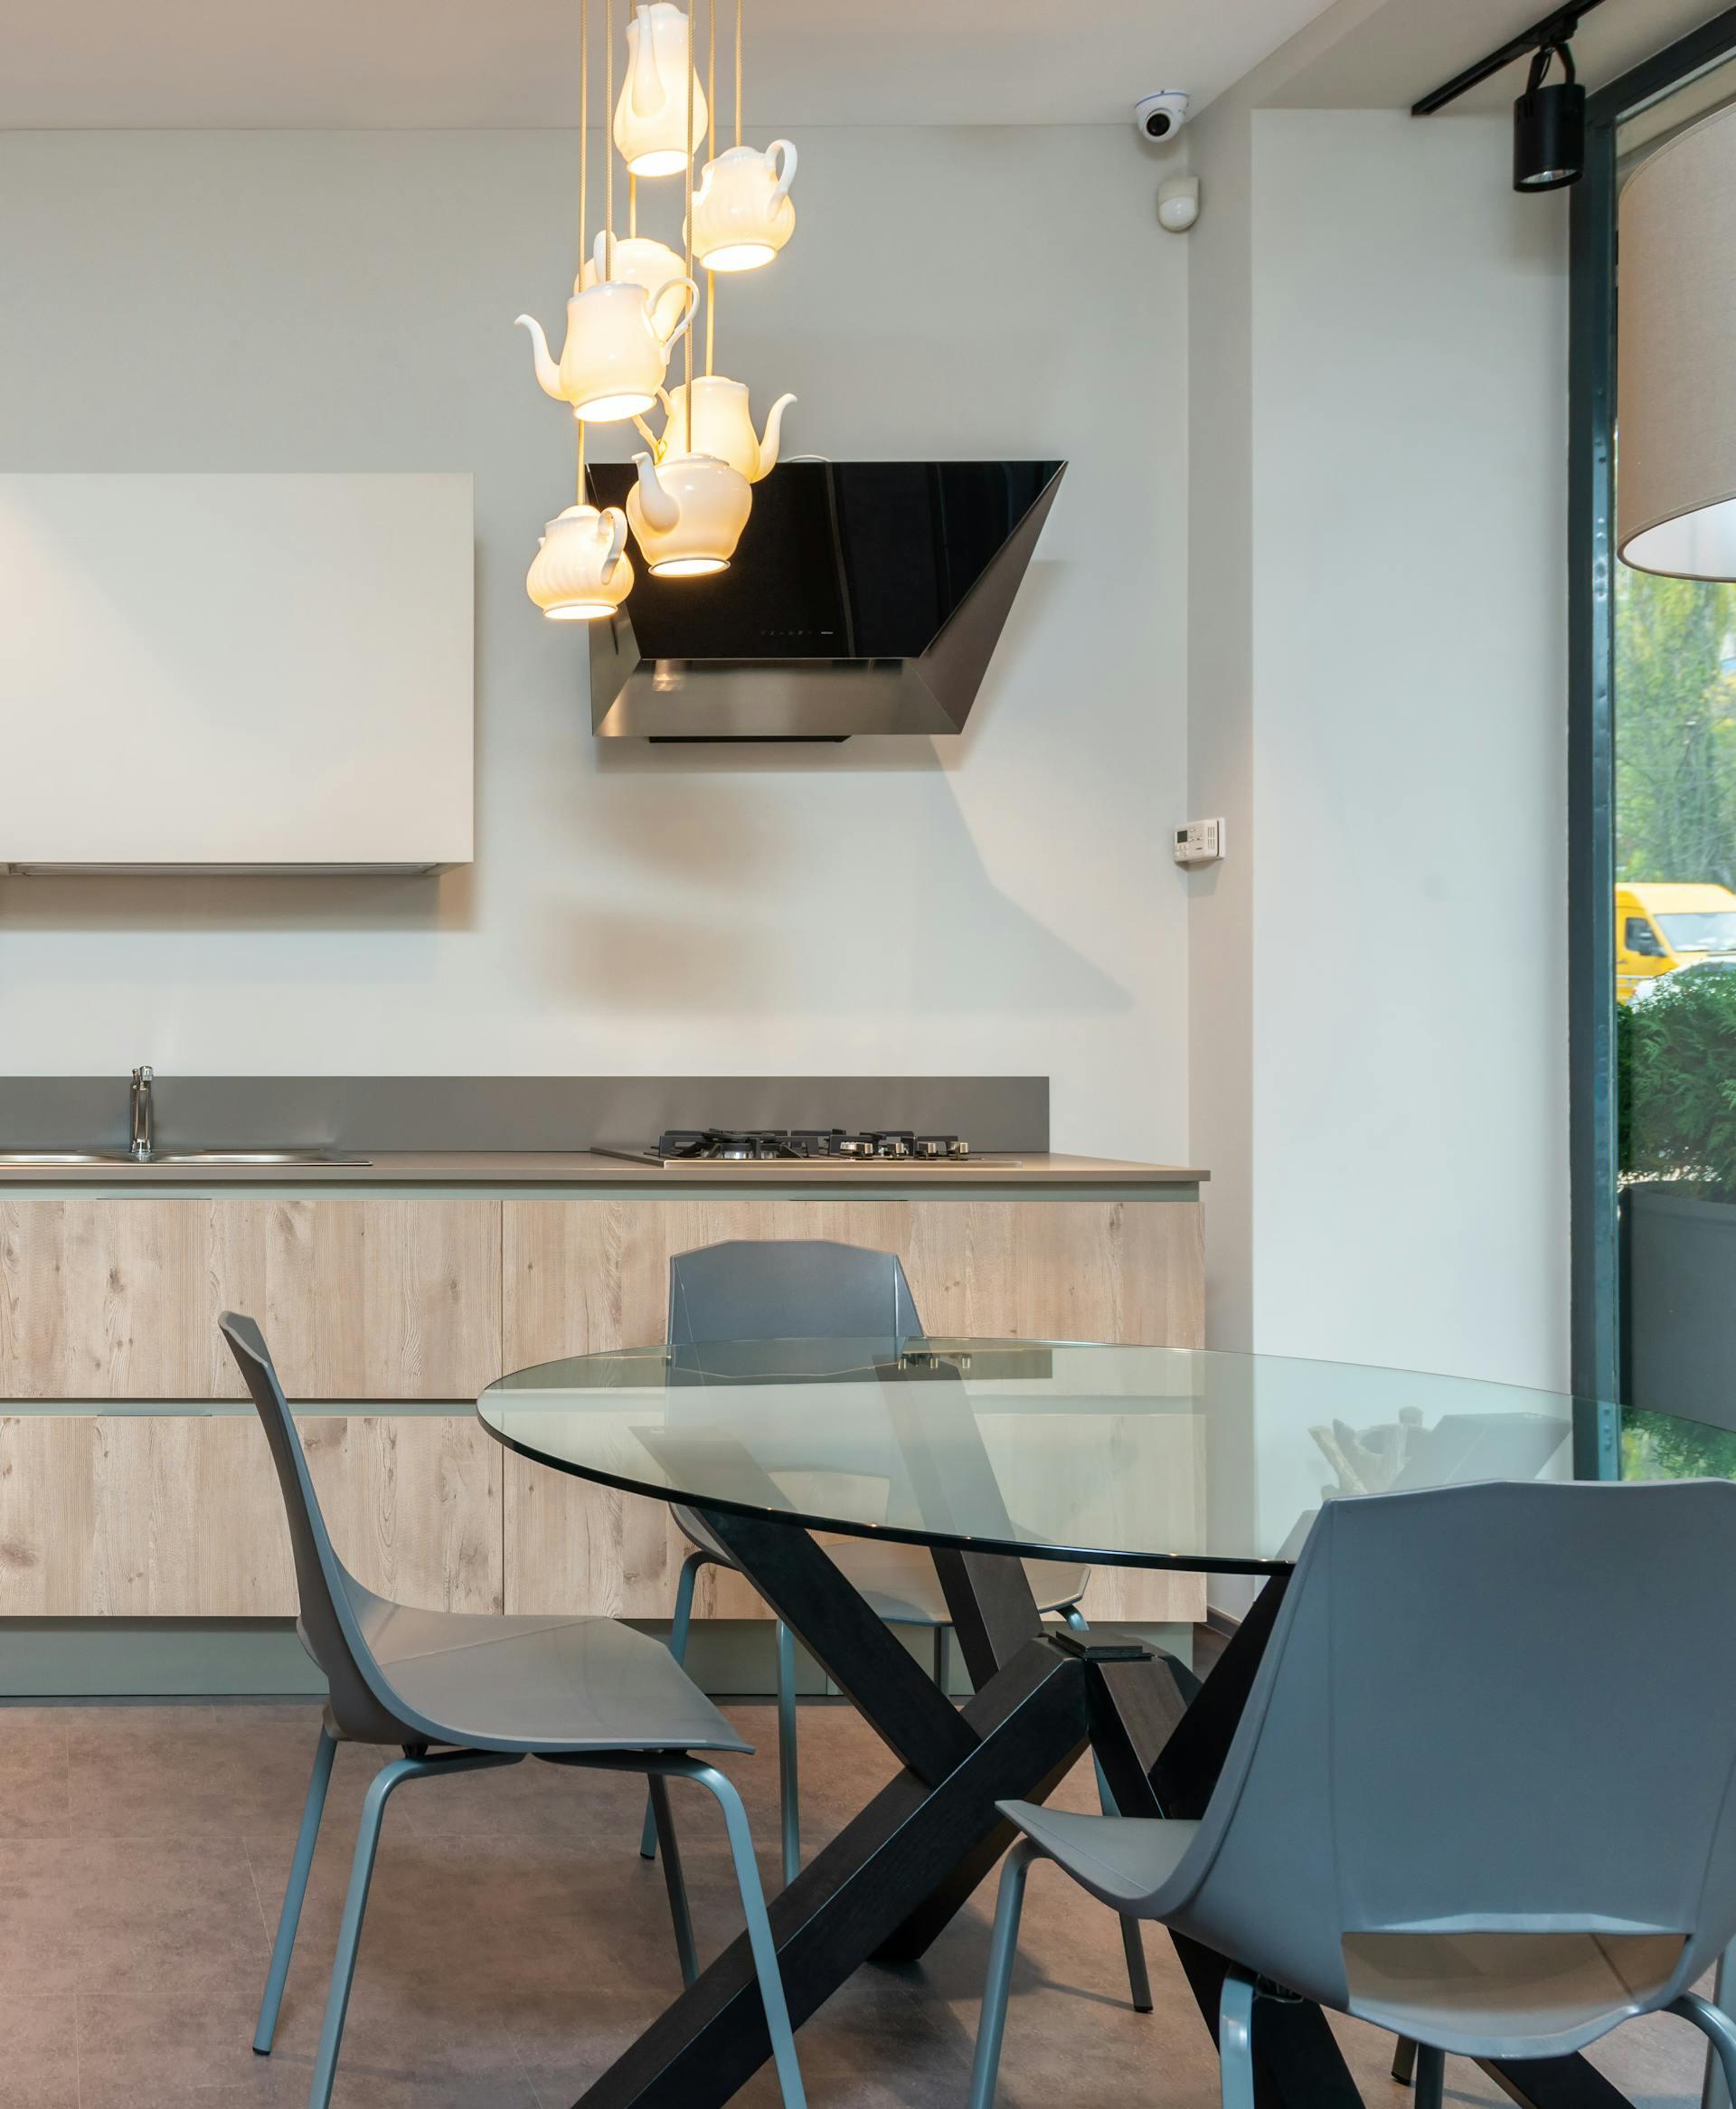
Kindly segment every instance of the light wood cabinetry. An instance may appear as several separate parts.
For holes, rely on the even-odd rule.
[[[288,1545],[265,1442],[250,1413],[103,1412],[98,1402],[239,1401],[242,1388],[214,1321],[226,1305],[259,1320],[293,1401],[355,1404],[359,1411],[303,1414],[300,1424],[335,1541],[360,1578],[385,1594],[467,1610],[580,1611],[665,1619],[685,1547],[663,1506],[567,1478],[501,1451],[469,1414],[392,1413],[409,1401],[467,1402],[503,1371],[561,1355],[662,1338],[670,1254],[727,1238],[824,1237],[900,1253],[931,1331],[1199,1345],[1203,1328],[1200,1206],[1188,1198],[1003,1199],[982,1192],[941,1198],[623,1196],[590,1197],[192,1195],[66,1197],[0,1194],[0,1400],[77,1402],[69,1411],[0,1412],[0,1616],[285,1616],[296,1602]],[[1086,1602],[1087,1615],[1154,1621],[1203,1616],[1202,1579],[1099,1568]],[[1200,1459],[1139,1460],[1115,1498],[1197,1501]],[[740,1577],[708,1569],[695,1602],[700,1615],[755,1618],[766,1608]],[[1192,1442],[1184,1423],[1160,1440]]]
[[[37,1413],[0,1417],[0,1616],[260,1617],[294,1615],[297,1599],[282,1502],[263,1433],[252,1414],[56,1414]],[[503,1609],[500,1449],[475,1420],[432,1414],[301,1416],[301,1437],[331,1535],[359,1579],[384,1595],[467,1612]]]
[[[809,1201],[720,1196],[715,1199],[508,1199],[504,1213],[503,1361],[506,1367],[664,1337],[670,1255],[729,1238],[827,1238],[900,1253],[926,1327],[937,1333],[1203,1344],[1203,1255],[1199,1204],[1190,1200],[1033,1201],[965,1198]],[[605,1610],[631,1618],[667,1616],[686,1544],[662,1505],[587,1484],[511,1455],[505,1469],[507,1607],[512,1611]],[[1154,1622],[1203,1617],[1203,1577],[1099,1568],[1083,1605],[1087,1615]],[[739,1577],[707,1568],[694,1603],[701,1615],[764,1617],[765,1605]],[[1192,1508],[1203,1461],[1188,1455],[1129,1476],[1130,1488],[1160,1480]],[[1168,1440],[1192,1442],[1184,1424]]]
[[[256,1317],[265,1332],[292,1399],[459,1399],[474,1395],[500,1372],[500,1202],[489,1198],[269,1198],[210,1196],[72,1199],[0,1197],[0,1397],[143,1400],[241,1398],[243,1387],[214,1320],[226,1306]]]

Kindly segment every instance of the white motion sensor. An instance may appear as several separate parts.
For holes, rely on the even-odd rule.
[[[1159,185],[1157,195],[1157,216],[1162,228],[1174,232],[1185,232],[1195,224],[1200,213],[1200,179],[1194,175],[1179,175],[1165,179]]]
[[[1134,107],[1134,127],[1141,139],[1150,142],[1161,142],[1172,137],[1185,123],[1189,102],[1187,91],[1164,90],[1141,98]]]

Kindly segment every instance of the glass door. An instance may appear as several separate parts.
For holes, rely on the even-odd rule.
[[[1639,1409],[1623,1421],[1621,1470],[1647,1475],[1736,1469],[1736,586],[1653,576],[1612,561],[1609,713],[1613,777],[1610,824],[1613,1055],[1616,1122],[1619,1373],[1623,1400]],[[1614,129],[1617,184],[1680,131],[1736,99],[1736,60],[1724,60],[1620,119]],[[1668,1414],[1733,1433],[1703,1438],[1720,1455],[1679,1455],[1682,1423]],[[1622,320],[1619,258],[1616,257],[1615,357],[1619,365]],[[1620,486],[1620,434],[1616,432],[1613,473]]]

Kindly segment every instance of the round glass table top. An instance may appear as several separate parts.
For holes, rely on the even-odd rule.
[[[479,1416],[498,1440],[528,1458],[599,1483],[667,1501],[904,1542],[1135,1565],[1256,1573],[1288,1563],[1323,1499],[1473,1480],[1571,1477],[1575,1421],[1598,1408],[1552,1392],[1355,1365],[1152,1347],[939,1338],[735,1341],[630,1349],[553,1361],[503,1377],[480,1396]]]

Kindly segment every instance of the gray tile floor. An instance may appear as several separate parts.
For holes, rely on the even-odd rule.
[[[250,2054],[252,2021],[317,1728],[312,1707],[253,1705],[0,1707],[0,2109],[238,2109],[304,2103],[360,1795],[378,1757],[342,1750],[274,2057]],[[636,1853],[641,1800],[632,1783],[528,1764],[503,1773],[406,1785],[389,1810],[335,2098],[346,2109],[562,2109],[679,1988],[659,1874]],[[1138,2018],[1127,2006],[1115,1922],[1052,1869],[1033,1875],[1000,2095],[1005,2109],[1100,2109],[1109,2102],[1203,2109],[1215,2101],[1215,2060],[1165,1941],[1147,1933],[1157,2012]],[[812,2101],[857,2109],[963,2109],[993,1901],[991,1885],[916,1968],[863,1971],[797,2038]],[[856,1811],[893,1768],[879,1743],[845,1706],[806,1706],[802,1721],[807,1841],[815,1848]],[[1647,2109],[1693,2102],[1699,2087],[1694,2039],[1679,2022],[1634,2023],[1599,2050],[1599,2063]],[[727,1857],[711,1803],[692,1789],[676,1800],[703,1954],[736,1930]],[[769,1887],[775,1886],[775,1767],[769,1708],[732,1708],[763,1754],[734,1764],[756,1825]],[[1390,2041],[1351,2023],[1342,2037],[1370,2109],[1402,2109],[1410,2097],[1386,2076]],[[1505,2100],[1473,2067],[1452,2064],[1448,2086],[1455,2109]],[[1061,1799],[1092,1806],[1090,1772],[1080,1767]],[[763,2077],[740,2099],[769,2109],[776,2092]]]

